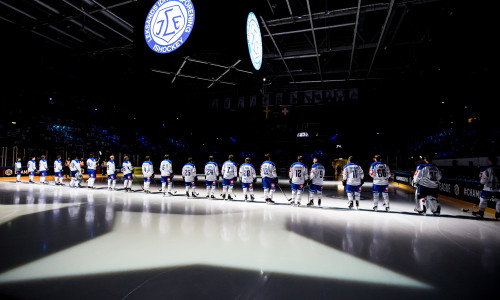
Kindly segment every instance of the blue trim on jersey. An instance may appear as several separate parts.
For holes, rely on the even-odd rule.
[[[41,177],[45,177],[47,174],[47,172],[45,171],[40,171],[39,173]]]
[[[360,166],[358,164],[354,163],[348,163],[350,164],[346,164],[344,167],[344,169],[350,166]]]
[[[16,171],[16,175],[21,175],[21,171]]]
[[[129,174],[124,174],[124,180],[133,180],[133,178],[132,173],[127,173]]]
[[[190,182],[185,182],[185,186],[194,187],[196,187],[196,185],[195,181],[188,181]]]
[[[242,188],[248,188],[252,189],[253,187],[253,183],[251,182],[249,183],[242,183]]]
[[[321,163],[316,163],[314,164],[313,164],[311,168],[321,167],[325,168],[324,167]]]
[[[318,192],[323,190],[323,186],[321,185],[311,184],[309,187],[309,191],[314,193],[314,192],[318,191]]]
[[[55,174],[55,177],[59,177],[59,178],[63,177],[62,172],[55,172],[54,176]]]
[[[271,161],[264,161],[261,165],[262,167],[262,165],[267,163],[272,165],[275,166],[275,164]]]
[[[291,186],[292,191],[298,190],[303,191],[304,189],[304,184],[298,184],[292,183]]]
[[[88,169],[87,172],[89,176],[89,178],[96,178],[96,170],[94,169]]]
[[[245,166],[249,166],[253,168],[255,167],[251,164],[249,163],[243,163],[240,167],[240,168]]]
[[[275,178],[263,177],[262,180],[263,184],[263,188],[266,189],[270,189],[274,190],[276,189],[276,185],[274,179]]]
[[[361,185],[351,185],[347,184],[346,187],[346,192],[349,193],[361,193]]]
[[[217,166],[217,163],[215,162],[210,162],[212,161],[208,162],[207,162],[205,166],[209,165],[213,165]]]
[[[110,180],[116,180],[116,175],[115,174],[111,174],[109,175],[108,176],[108,180],[112,179]]]
[[[433,166],[434,166],[434,164],[428,163],[424,164],[421,164],[417,166],[417,170],[420,170],[424,168],[424,167]]]
[[[161,183],[170,183],[172,181],[171,176],[161,176]]]
[[[234,186],[235,178],[231,179],[227,179],[223,178],[222,183],[223,186],[228,186],[226,185],[233,186]]]
[[[35,174],[35,172],[34,171],[30,171],[28,172],[29,176],[34,176]]]
[[[291,168],[295,166],[296,165],[300,165],[305,167],[307,166],[303,163],[301,162],[296,162],[292,164],[291,167]]]
[[[194,167],[196,166],[192,163],[188,163],[183,166],[189,166],[187,165]]]
[[[373,193],[388,193],[388,185],[379,185],[373,184]]]
[[[152,181],[152,177],[144,177],[144,182],[151,182]]]
[[[217,182],[216,180],[207,180],[206,182],[206,186],[216,186]]]
[[[375,162],[371,164],[370,168],[372,168],[379,164],[382,164],[382,162]]]

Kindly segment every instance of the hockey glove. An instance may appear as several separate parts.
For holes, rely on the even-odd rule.
[[[253,179],[253,183],[256,183],[257,182],[257,178],[256,177]]]
[[[290,177],[289,181],[290,185],[292,183],[292,179]]]
[[[364,183],[364,179],[361,179],[361,185],[365,184]]]
[[[194,178],[194,181],[198,181],[198,177],[196,175]]]
[[[278,184],[279,180],[277,176],[275,179],[274,177],[275,184]]]
[[[343,180],[342,183],[342,184],[345,188],[346,184],[346,180]]]

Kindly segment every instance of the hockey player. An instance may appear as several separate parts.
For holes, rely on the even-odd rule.
[[[357,201],[356,202],[356,207],[359,208],[359,201],[361,196],[361,192],[362,186],[364,182],[364,174],[363,170],[355,161],[354,157],[351,155],[348,159],[348,164],[345,165],[343,171],[343,182],[342,182],[345,187],[346,192],[348,197],[348,206],[350,209],[353,208],[353,200]]]
[[[62,175],[63,168],[63,164],[61,160],[61,155],[57,155],[56,158],[56,160],[54,162],[54,166],[55,184],[58,185],[63,185],[63,173]]]
[[[108,190],[115,190],[116,180],[116,176],[115,172],[116,170],[116,166],[114,160],[115,159],[114,155],[111,155],[109,160],[106,165],[107,169],[108,181]]]
[[[133,176],[132,175],[133,171],[133,167],[127,155],[124,155],[124,160],[122,164],[122,170],[124,178],[124,186],[125,192],[131,192],[131,188],[133,180]]]
[[[71,177],[70,187],[80,187],[81,173],[81,165],[78,156],[75,156],[75,157],[71,162],[69,166]]]
[[[435,165],[430,163],[430,157],[425,155],[424,159],[424,163],[419,165],[418,166],[414,175],[413,179],[413,183],[417,186],[416,195],[416,206],[415,211],[421,214],[425,214],[427,209],[430,208],[433,214],[438,215],[440,214],[440,206],[437,201],[438,193],[439,181],[442,176],[440,171]]]
[[[198,194],[195,192],[196,186],[197,177],[196,174],[196,170],[192,157],[188,157],[188,163],[185,164],[182,169],[182,174],[185,184],[187,197],[188,197],[190,196],[189,191],[191,187],[191,193],[192,197],[197,197]]]
[[[45,158],[45,155],[42,155],[40,160],[39,163],[40,185],[41,184],[48,184],[48,182],[46,182],[46,179],[48,167],[47,162]]]
[[[276,190],[276,186],[278,183],[278,178],[275,165],[271,160],[271,156],[268,152],[265,156],[265,161],[261,165],[260,172],[262,179],[264,192],[264,196],[267,204],[271,204],[276,203],[271,199],[273,199],[273,195]]]
[[[300,205],[301,201],[301,195],[304,190],[304,184],[307,179],[308,181],[308,173],[307,166],[302,162],[303,158],[299,155],[297,158],[297,162],[293,163],[290,168],[289,173],[289,180],[291,184],[292,193],[292,197],[290,203],[291,205],[295,204]]]
[[[172,190],[172,182],[173,172],[172,163],[169,159],[169,154],[165,154],[164,156],[164,160],[161,162],[160,166],[161,176],[161,180],[162,186],[161,190],[165,195],[167,192],[171,195],[173,195]],[[164,189],[168,184],[168,190]]]
[[[89,157],[86,163],[87,165],[87,172],[89,177],[88,182],[88,188],[92,189],[94,187],[94,183],[96,178],[96,171],[97,163],[94,157],[94,153],[90,153]]]
[[[371,165],[369,170],[369,174],[373,179],[373,199],[374,203],[373,210],[377,212],[378,206],[378,202],[380,197],[380,193],[382,193],[385,209],[388,212],[390,209],[389,205],[388,182],[391,175],[389,167],[384,163],[382,161],[382,155],[375,155],[374,160],[375,162]]]
[[[21,179],[21,175],[22,167],[21,158],[19,157],[17,157],[17,161],[15,163],[16,182],[21,182],[20,177]]]
[[[318,199],[318,206],[321,206],[321,200],[322,196],[323,184],[325,173],[325,167],[320,163],[318,163],[318,160],[315,156],[313,159],[313,164],[311,168],[310,175],[310,185],[309,189],[310,201],[308,204],[308,206],[314,205],[314,196],[316,192]]]
[[[150,161],[150,157],[148,154],[145,158],[145,160],[142,165],[142,169],[144,180],[144,192],[146,193],[150,193],[149,187],[150,187],[151,182],[154,175],[154,170],[152,162]]]
[[[29,182],[30,183],[34,183],[34,178],[36,170],[36,166],[35,157],[32,157],[30,161],[28,161],[27,168],[28,166]]]
[[[500,168],[497,164],[498,160],[496,156],[488,156],[488,162],[489,166],[481,170],[479,177],[480,177],[480,184],[484,185],[480,196],[479,211],[471,213],[475,216],[483,218],[484,216],[484,212],[487,206],[487,202],[490,200],[492,201],[496,201],[496,210],[495,217],[497,220],[500,219]]]
[[[250,194],[250,201],[254,201],[255,199],[254,193],[253,190],[253,185],[256,181],[257,177],[256,172],[254,167],[251,163],[251,161],[250,157],[246,157],[245,159],[245,163],[240,166],[239,172],[239,176],[242,183],[243,195],[246,202],[248,199],[248,191]]]
[[[214,156],[210,155],[212,156],[209,156],[209,162],[207,162],[205,166],[204,171],[206,182],[206,189],[207,193],[206,197],[214,199],[215,197],[214,192],[215,194],[215,189],[217,184],[217,180],[219,176],[219,172],[218,165],[214,160]]]
[[[222,172],[221,170],[222,175],[223,197],[224,200],[232,200],[232,193],[238,170],[235,162],[233,162],[234,158],[234,155],[230,154],[227,161],[222,165]]]

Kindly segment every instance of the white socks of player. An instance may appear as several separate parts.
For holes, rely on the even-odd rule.
[[[17,175],[16,180],[16,181],[20,181],[21,175]]]
[[[301,190],[293,190],[292,193],[292,204],[296,204],[300,205],[301,200],[301,196],[302,192]]]
[[[108,189],[115,189],[116,181],[117,180],[108,180]]]
[[[124,180],[124,187],[125,189],[130,188],[131,188],[132,182],[132,180]]]
[[[44,176],[42,177],[41,175],[40,179],[40,183],[43,183],[41,184],[45,183],[45,181],[46,177]]]
[[[149,191],[150,183],[151,182],[144,182],[144,189],[145,191]]]
[[[93,187],[95,180],[95,178],[89,178],[88,181],[88,187]]]
[[[29,176],[29,181],[32,182],[34,178],[34,176],[32,175]]]
[[[162,186],[161,190],[164,194],[166,192],[165,187],[166,189],[166,182],[162,182]]]

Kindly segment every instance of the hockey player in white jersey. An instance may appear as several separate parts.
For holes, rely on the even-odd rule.
[[[106,163],[108,180],[108,190],[115,190],[116,180],[116,165],[114,159],[115,159],[114,155],[110,155],[110,160]]]
[[[133,171],[133,167],[127,155],[124,155],[124,160],[122,164],[122,170],[124,178],[124,188],[125,192],[131,192],[131,188],[133,180],[133,174],[132,176]]]
[[[497,220],[500,219],[500,168],[497,164],[498,160],[496,156],[488,156],[488,162],[489,166],[482,169],[479,176],[480,180],[480,184],[484,186],[480,196],[479,211],[471,213],[475,216],[483,218],[484,216],[484,212],[487,206],[488,201],[496,201],[496,208],[495,217]]]
[[[356,207],[359,208],[359,201],[361,197],[361,192],[362,186],[364,182],[364,173],[362,168],[355,162],[355,158],[351,155],[348,159],[348,164],[345,165],[343,171],[343,182],[342,182],[345,187],[346,192],[348,197],[348,206],[350,209],[353,208],[353,200],[357,201],[356,202]]]
[[[289,180],[291,184],[292,196],[290,203],[291,204],[301,205],[301,195],[304,190],[304,185],[306,180],[308,180],[308,173],[307,166],[301,161],[303,160],[302,156],[297,156],[297,162],[293,163],[290,168],[289,173]]]
[[[61,155],[57,155],[56,158],[56,160],[54,162],[54,166],[55,184],[58,185],[63,185],[63,164],[61,160]]]
[[[162,186],[161,191],[162,191],[164,195],[168,192],[168,194],[173,195],[172,191],[173,169],[171,160],[169,158],[169,154],[165,154],[164,156],[164,160],[160,163],[161,181]]]
[[[236,180],[238,170],[236,163],[232,160],[234,160],[234,155],[230,154],[227,161],[222,165],[222,169],[221,171],[222,175],[223,197],[224,200],[233,200],[232,196],[234,184]]]
[[[90,153],[86,163],[87,165],[87,172],[89,177],[88,180],[88,188],[92,189],[94,186],[95,181],[96,177],[96,173],[97,163],[94,157],[94,153]]]
[[[21,182],[20,178],[21,178],[22,167],[21,158],[19,157],[17,157],[17,159],[15,163],[16,182]]]
[[[278,183],[278,178],[275,165],[271,160],[271,156],[268,152],[265,156],[265,161],[261,165],[260,170],[260,174],[262,178],[264,193],[264,197],[267,204],[271,204],[276,203],[272,200],[275,190],[276,192],[276,186]]]
[[[250,195],[250,201],[254,201],[255,199],[253,188],[253,185],[256,181],[257,177],[256,172],[254,167],[251,163],[251,161],[250,157],[246,157],[245,159],[245,163],[240,166],[239,171],[239,176],[242,183],[243,195],[246,202],[248,199],[248,192]]]
[[[318,200],[318,206],[321,206],[321,200],[322,196],[323,184],[325,173],[325,168],[322,164],[318,162],[318,160],[315,156],[313,159],[313,164],[311,168],[309,179],[310,183],[309,191],[310,199],[308,206],[314,205],[314,200],[315,194],[317,194]]]
[[[29,161],[28,162],[27,166],[28,170],[29,178],[29,183],[34,183],[34,178],[36,170],[36,166],[35,157],[31,157],[33,158]]]
[[[48,166],[45,155],[42,155],[40,160],[39,163],[40,185],[41,184],[48,184],[48,182],[46,180],[47,173],[48,169]]]
[[[145,156],[145,160],[142,165],[142,171],[144,179],[144,192],[146,193],[150,193],[150,185],[154,175],[154,168],[149,155]]]
[[[214,161],[215,159],[213,155],[209,156],[209,160],[206,164],[204,170],[205,177],[206,181],[206,189],[207,193],[206,197],[214,199],[215,197],[215,189],[216,187],[219,174],[218,164]]]
[[[415,211],[421,214],[425,214],[428,208],[430,208],[433,214],[438,215],[440,214],[440,206],[437,200],[438,196],[439,186],[439,182],[442,176],[440,171],[436,165],[430,163],[430,157],[425,155],[424,159],[424,163],[419,165],[417,168],[413,178],[413,183],[417,186],[416,193],[416,206]]]
[[[188,158],[188,163],[185,164],[182,169],[182,174],[185,184],[187,197],[191,196],[189,195],[190,190],[191,188],[191,193],[192,197],[197,197],[196,188],[196,183],[197,179],[196,172],[196,168],[193,162],[192,156]]]
[[[382,155],[375,155],[374,160],[375,162],[371,165],[369,170],[369,174],[373,179],[373,199],[374,203],[373,210],[377,212],[380,195],[381,193],[384,201],[385,210],[388,212],[390,209],[389,205],[389,201],[388,184],[391,173],[389,168],[386,164],[382,162]]]
[[[70,187],[76,187],[76,188],[80,187],[80,183],[82,174],[81,169],[81,165],[78,156],[74,156],[76,157],[70,162],[70,167],[69,165],[71,176]]]

